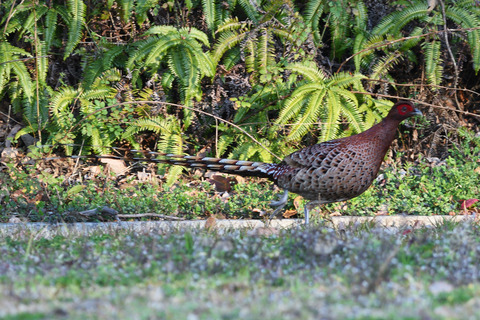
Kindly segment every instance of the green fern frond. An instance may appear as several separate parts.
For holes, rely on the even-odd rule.
[[[380,58],[372,68],[372,73],[370,74],[370,78],[375,79],[381,79],[387,76],[387,75],[392,68],[401,61],[402,55],[398,52],[393,52],[395,53],[391,53],[387,56]]]
[[[386,17],[372,30],[372,34],[377,35],[394,34],[394,35],[398,34],[401,29],[407,24],[416,19],[423,21],[429,18],[427,10],[428,6],[427,2],[420,2],[420,1],[410,6],[399,11],[395,11]]]
[[[202,0],[203,14],[204,12],[205,21],[207,25],[208,29],[213,30],[211,31],[215,30],[216,24],[216,15],[217,17],[216,10],[215,1],[213,0]]]
[[[60,122],[56,123],[63,128],[63,121],[60,121],[64,115],[70,115],[68,108],[73,103],[79,98],[80,94],[78,90],[70,87],[65,87],[57,90],[57,91],[52,97],[50,105],[50,109],[54,117]]]
[[[346,88],[352,86],[361,86],[361,80],[367,78],[363,75],[359,73],[350,74],[346,72],[339,72],[331,77],[328,82],[328,87],[332,86],[342,88]]]
[[[196,40],[202,43],[205,47],[210,47],[210,42],[207,35],[203,32],[195,28],[191,27],[187,28],[180,28],[179,32],[181,36],[185,37],[186,40]],[[195,43],[197,42],[189,41],[187,42],[191,43]]]
[[[15,62],[11,62],[11,66],[12,70],[16,75],[21,86],[22,87],[25,98],[27,98],[30,103],[32,103],[33,95],[34,97],[33,90],[34,92],[33,85],[30,75],[24,63],[17,61],[13,61]]]
[[[149,29],[145,34],[154,36],[137,44],[136,49],[128,60],[127,65],[127,69],[132,69],[136,64],[142,69],[146,66],[151,74],[158,72],[163,67],[166,62],[171,74],[175,76],[181,86],[180,95],[184,104],[188,104],[191,99],[198,99],[201,95],[200,81],[205,76],[213,77],[216,67],[216,65],[208,53],[203,52],[202,45],[209,45],[208,38],[206,34],[194,28],[185,28],[179,29],[169,26],[156,26]],[[188,123],[188,119],[184,119]]]
[[[315,63],[311,61],[303,61],[305,62],[291,64],[286,68],[288,69],[295,73],[297,73],[304,77],[306,79],[311,82],[321,82],[325,81],[326,77],[323,72],[319,69],[317,67]]]
[[[343,90],[343,92],[338,92],[338,95],[342,97],[341,104],[342,102],[341,114],[347,119],[349,124],[352,128],[354,133],[359,133],[365,130],[365,126],[360,114],[358,103],[356,98],[353,94],[348,91]]]
[[[440,52],[441,45],[440,41],[434,41],[424,43],[425,55],[425,62],[426,66],[425,71],[428,83],[434,85],[440,85],[441,81],[441,77],[443,73],[443,69],[441,55],[441,50]]]
[[[36,59],[37,67],[37,75],[39,82],[42,86],[47,84],[46,83],[46,78],[48,70],[48,60],[46,43],[43,41],[37,41],[37,49],[36,49],[38,56]]]
[[[320,19],[324,12],[324,8],[325,2],[322,0],[310,0],[306,6],[305,12],[303,15],[306,25],[308,25],[313,32],[314,40],[317,45],[321,43],[321,37],[319,29],[319,25]]]
[[[68,0],[67,3],[70,15],[69,19],[66,21],[68,25],[68,40],[66,46],[64,56],[65,60],[73,51],[76,46],[80,41],[82,34],[83,25],[85,24],[86,6],[82,0]]]
[[[161,80],[162,86],[163,88],[167,90],[172,88],[173,84],[173,83],[175,79],[174,75],[168,72],[164,73]]]
[[[23,89],[24,93],[29,100],[33,97],[33,92],[31,79],[27,69],[24,63],[20,61],[15,61],[24,56],[29,57],[33,56],[31,54],[22,49],[12,45],[8,42],[0,39],[0,94],[4,88],[11,79],[11,73],[12,71],[18,76],[19,82]]]
[[[241,32],[243,28],[244,29],[250,29],[251,23],[245,22],[239,22],[237,17],[231,18],[226,20],[220,25],[218,27],[215,34],[219,34],[230,31],[236,31]]]
[[[195,62],[192,55],[188,51],[184,50],[180,50],[175,54],[169,55],[168,64],[171,71],[180,81],[184,87],[190,87],[190,83],[191,84],[195,85],[196,81],[192,80],[198,75],[195,69]]]
[[[465,4],[466,8],[463,8],[459,6],[450,6],[446,8],[446,16],[453,21],[464,28],[477,28],[480,24],[480,13],[475,16],[468,11],[471,10],[473,4],[471,5]],[[477,73],[480,69],[480,30],[476,29],[467,32],[468,41],[472,54],[472,58],[474,66],[474,69]]]
[[[160,151],[168,153],[183,154],[183,141],[179,123],[178,124],[178,119],[172,116],[168,116],[165,118],[161,116],[158,116],[147,119],[138,119],[127,127],[123,135],[123,139],[130,139],[137,133],[142,131],[149,130],[159,134],[159,138],[157,146]],[[178,175],[182,172],[182,167],[173,167],[168,169],[167,184],[172,184],[178,179]]]
[[[176,133],[180,134],[180,127],[178,123],[176,118],[172,116],[165,118],[161,116],[157,116],[152,118],[144,119],[146,118],[136,119],[136,121],[129,125],[122,137],[122,138],[126,139],[130,137],[139,132],[147,130],[152,131],[158,134],[171,134]]]
[[[282,108],[278,117],[275,123],[281,124],[285,124],[289,121],[298,117],[303,108],[302,108],[309,100],[311,96],[319,96],[323,97],[326,89],[324,83],[315,82],[313,83],[309,83],[302,85],[295,89],[291,96],[287,100]]]
[[[277,36],[284,41],[287,41],[291,43],[295,43],[298,41],[304,40],[302,41],[303,43],[305,39],[298,39],[298,37],[303,34],[300,34],[300,35],[296,33],[289,30],[278,28],[271,28],[272,33]],[[305,32],[304,37],[308,37],[308,33]]]
[[[158,26],[154,26],[148,29],[144,34],[144,36],[156,35],[163,36],[169,34],[174,34],[178,32],[178,29],[173,26],[169,25],[160,25]]]
[[[121,9],[121,18],[124,23],[125,23],[129,22],[131,15],[134,10],[135,4],[134,5],[135,0],[121,0],[116,2],[120,3],[119,4]]]
[[[275,64],[275,58],[273,46],[273,39],[272,41],[270,30],[264,28],[263,34],[259,38],[257,43],[257,47],[256,54],[257,56],[255,60],[255,70],[259,72],[260,74],[264,75],[269,73],[271,66]]]
[[[230,50],[245,39],[246,33],[242,33],[238,34],[232,31],[227,31],[222,33],[221,33],[214,48],[212,55],[214,61],[219,62],[228,50]]]
[[[367,24],[368,18],[367,9],[365,3],[362,1],[357,1],[356,6],[353,11],[355,18],[355,28],[358,32],[362,32],[366,30],[367,30]]]
[[[169,36],[165,36],[160,38],[156,41],[155,46],[151,49],[146,58],[144,62],[146,66],[154,67],[159,65],[162,59],[167,53],[169,49],[173,48],[182,44],[182,39],[175,37]]]
[[[83,99],[88,100],[88,101],[97,99],[99,100],[103,100],[109,98],[113,98],[115,95],[116,91],[112,88],[109,86],[101,86],[86,91],[81,94],[80,98]]]
[[[153,48],[157,45],[158,38],[156,37],[150,37],[146,39],[135,43],[131,51],[130,57],[127,61],[126,66],[127,69],[133,70],[135,66],[135,64],[142,64],[141,61],[144,57],[150,53]]]
[[[339,97],[335,95],[332,91],[327,91],[326,103],[322,118],[323,122],[319,140],[321,141],[325,141],[337,138],[337,134],[339,125],[341,106],[342,108]]]
[[[247,39],[243,44],[243,49],[246,54],[245,58],[245,62],[246,68],[248,72],[254,72],[256,67],[255,62],[255,52],[257,48],[256,45],[255,41],[252,39]]]
[[[309,131],[313,124],[317,122],[323,110],[319,107],[323,104],[326,92],[326,91],[316,94],[311,96],[306,102],[306,107],[303,111],[303,114],[299,120],[295,123],[288,135],[288,139],[298,141]]]
[[[260,18],[259,9],[258,11],[259,5],[257,4],[257,0],[238,0],[238,2],[246,14],[249,19],[254,23],[258,23],[258,22]]]
[[[363,50],[365,44],[367,40],[367,37],[362,33],[358,33],[355,38],[353,45],[353,49],[354,53],[357,53]],[[362,66],[363,61],[364,63],[364,57],[370,53],[367,52],[361,52],[363,53],[356,54],[354,57],[355,70],[360,73]]]
[[[228,134],[222,134],[224,135],[220,135],[216,147],[216,154],[220,155],[224,154],[227,150],[229,148],[230,148],[235,139],[234,135]]]
[[[311,131],[313,124],[321,120],[320,127],[320,136],[321,140],[327,140],[336,138],[338,134],[339,130],[340,117],[343,116],[348,119],[354,132],[359,132],[363,130],[364,126],[362,118],[360,115],[357,98],[349,89],[353,88],[362,91],[363,87],[361,81],[365,77],[360,74],[339,73],[329,78],[328,78],[312,63],[296,63],[287,67],[293,72],[303,76],[305,80],[300,82],[289,98],[285,102],[276,121],[276,124],[291,124],[288,136],[288,140],[299,141],[307,132]]]
[[[29,14],[27,18],[22,21],[21,26],[21,31],[19,34],[19,38],[20,38],[24,37],[25,33],[35,34],[35,25],[36,21],[40,21],[41,18],[47,13],[48,9],[46,6],[37,6],[37,5],[31,10],[29,10]]]

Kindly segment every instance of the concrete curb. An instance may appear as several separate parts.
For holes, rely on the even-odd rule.
[[[125,222],[51,224],[45,223],[12,223],[0,224],[0,236],[7,236],[17,234],[23,231],[32,231],[37,232],[36,237],[42,238],[57,235],[87,235],[96,232],[100,232],[111,233],[120,230],[128,230],[142,232],[164,232],[182,229],[202,229],[206,227],[206,220],[195,220],[191,221],[159,221]],[[447,222],[462,222],[475,221],[474,216],[393,216],[359,217],[338,216],[331,217],[331,221],[327,222],[327,226],[339,228],[365,223],[372,223],[379,227],[398,228],[410,226],[419,227],[432,227]],[[265,223],[260,220],[215,220],[215,227],[222,230],[235,229],[253,229],[266,227]],[[269,227],[281,229],[302,226],[304,222],[303,219],[280,219],[271,221]]]

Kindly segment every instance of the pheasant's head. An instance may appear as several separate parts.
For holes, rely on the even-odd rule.
[[[388,114],[386,118],[394,119],[400,121],[402,121],[413,116],[415,116],[419,115],[419,116],[423,115],[411,102],[407,101],[400,101],[395,104],[392,108]]]

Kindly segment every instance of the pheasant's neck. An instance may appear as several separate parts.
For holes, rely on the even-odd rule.
[[[398,125],[399,125],[400,121],[393,119],[387,119],[382,120],[381,122],[375,125],[363,133],[365,139],[376,142],[372,145],[376,145],[377,151],[381,157],[382,161],[392,142],[395,138]]]

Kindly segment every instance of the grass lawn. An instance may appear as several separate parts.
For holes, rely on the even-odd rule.
[[[267,237],[254,230],[180,230],[173,232],[152,234],[118,230],[112,234],[95,233],[88,236],[65,236],[54,235],[47,239],[39,237],[39,233],[24,231],[0,238],[0,316],[4,319],[104,319],[391,319],[471,319],[480,306],[480,249],[479,226],[471,223],[446,223],[433,228],[407,229],[385,229],[363,224],[335,230],[319,223],[308,228],[277,230]]]

